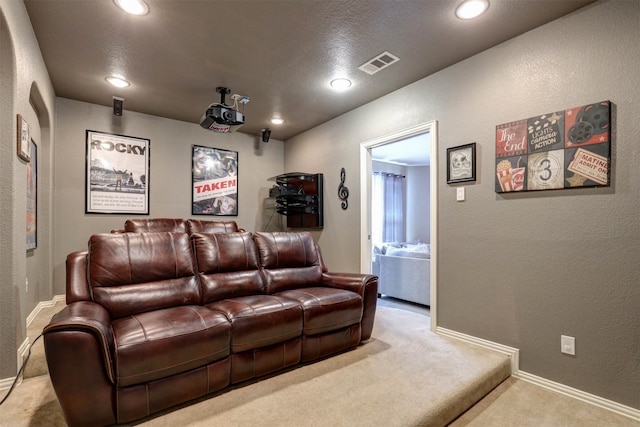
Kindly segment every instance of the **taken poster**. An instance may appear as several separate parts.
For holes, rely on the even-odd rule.
[[[192,148],[192,215],[238,216],[238,152],[195,145]]]

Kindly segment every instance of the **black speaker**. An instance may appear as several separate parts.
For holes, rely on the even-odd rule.
[[[124,98],[114,96],[113,99],[113,114],[116,116],[122,116],[123,110],[123,106]]]
[[[264,128],[266,129],[262,129],[262,136],[261,134],[262,140],[263,142],[268,143],[270,138],[271,132],[272,131],[268,128]]]

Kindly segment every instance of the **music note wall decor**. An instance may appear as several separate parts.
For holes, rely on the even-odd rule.
[[[340,177],[340,183],[338,187],[338,195],[340,200],[342,201],[341,204],[342,209],[345,210],[348,208],[348,201],[349,191],[347,187],[344,184],[346,176],[345,168],[341,168]]]

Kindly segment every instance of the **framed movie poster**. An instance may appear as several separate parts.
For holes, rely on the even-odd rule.
[[[476,143],[473,143],[447,149],[447,183],[450,184],[462,182],[475,181],[476,179]]]
[[[608,186],[610,177],[611,132],[610,119],[610,100],[545,114],[496,126],[495,192],[499,193],[584,187]]]
[[[238,152],[193,145],[192,150],[192,215],[238,216]]]
[[[87,130],[86,135],[86,213],[119,214],[149,214],[149,160],[150,140],[146,139]]]
[[[27,164],[27,198],[26,221],[27,250],[35,249],[37,246],[37,162],[38,158],[37,153],[37,147],[34,141],[30,140],[30,152],[31,160]]]

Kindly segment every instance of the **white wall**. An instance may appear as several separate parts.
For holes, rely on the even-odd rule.
[[[640,2],[619,0],[598,2],[475,56],[304,133],[285,142],[285,169],[314,169],[328,176],[327,189],[337,185],[339,167],[345,167],[353,200],[347,212],[336,212],[337,201],[327,197],[325,227],[320,238],[328,267],[358,272],[360,261],[360,219],[365,207],[359,206],[359,147],[362,143],[433,120],[438,120],[438,157],[444,160],[447,148],[477,141],[477,181],[466,186],[466,202],[455,201],[455,186],[446,185],[446,164],[438,163],[438,298],[437,305],[439,326],[521,349],[521,370],[640,409],[640,325],[638,321],[640,262],[640,228],[637,217],[640,210],[640,129],[638,125],[640,52]],[[613,167],[611,188],[566,190],[499,195],[494,190],[495,127],[501,123],[610,99],[613,106]],[[560,334],[576,337],[576,358],[560,354]]]
[[[258,141],[259,138],[238,132],[230,134],[218,134],[203,129],[197,124],[178,121],[133,112],[125,110],[122,117],[114,117],[112,108],[57,97],[56,105],[55,200],[55,251],[54,264],[56,293],[64,293],[65,258],[71,251],[85,250],[90,234],[105,232],[123,227],[124,221],[133,215],[85,214],[85,145],[86,129],[150,139],[150,172],[148,180],[150,195],[150,213],[148,217],[193,218],[217,220],[235,220],[239,226],[249,231],[262,230],[264,218],[262,211],[263,203],[273,182],[267,179],[283,172],[283,142],[273,139],[267,144]],[[238,152],[238,216],[191,216],[191,161],[192,145],[201,145]]]

